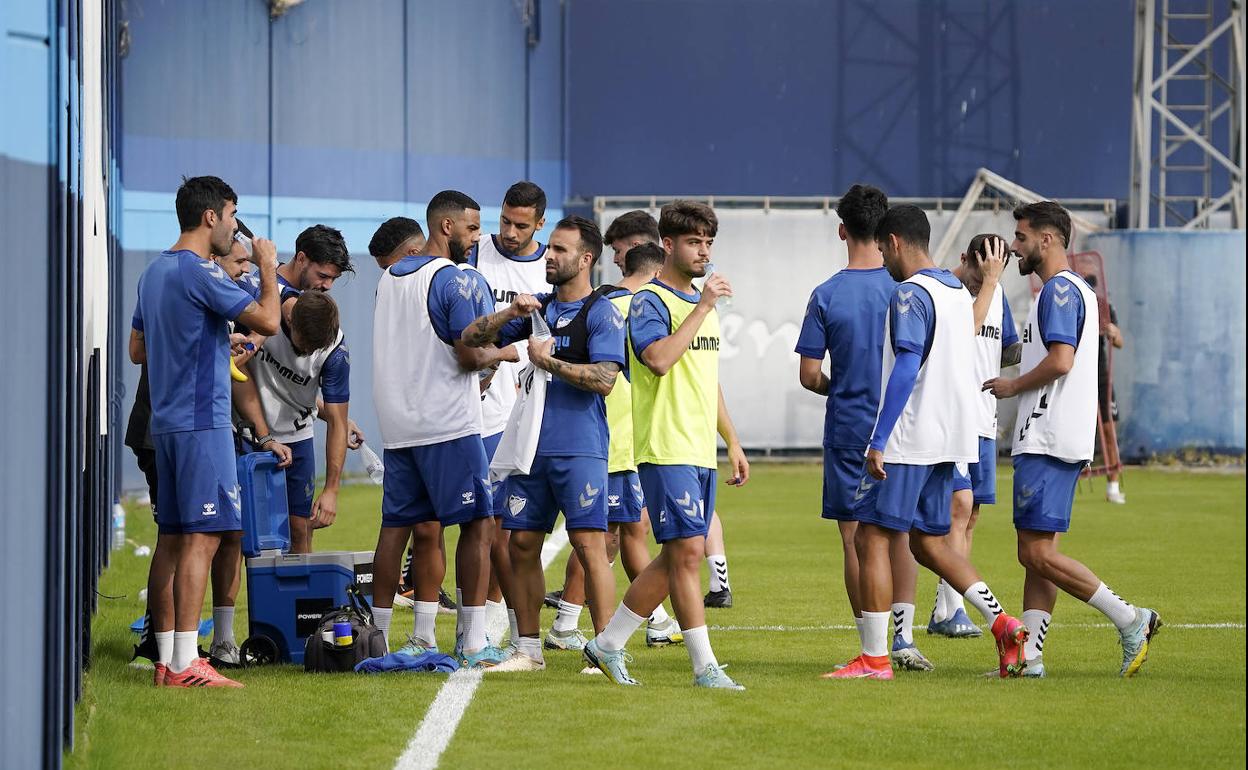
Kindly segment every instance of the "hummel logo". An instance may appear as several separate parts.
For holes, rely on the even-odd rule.
[[[207,516],[215,516],[217,512],[216,508],[214,503],[204,503],[202,510],[202,515]]]
[[[630,308],[630,313],[633,318],[638,318],[642,315],[643,309],[640,303],[633,303]]]
[[[525,507],[527,503],[527,499],[521,496],[513,495],[508,496],[508,508],[513,517],[518,516]]]
[[[1069,283],[1063,282],[1055,282],[1055,290],[1060,294],[1066,294],[1070,290],[1071,286]]]
[[[211,273],[215,277],[220,279],[224,278],[224,273],[214,261],[201,261],[200,266]]]
[[[865,477],[861,480],[854,497],[854,502],[858,502],[864,499],[867,494],[875,484],[875,480]]]
[[[621,495],[608,495],[608,507],[619,507],[621,503]]]
[[[677,504],[683,507],[690,505],[692,500],[691,495],[687,490],[683,498],[676,500]]]
[[[461,503],[464,505],[472,505],[475,501],[475,492],[471,491],[461,492]]]
[[[639,499],[643,494],[642,488],[640,483],[633,482],[631,485],[633,492]]]
[[[613,325],[618,329],[623,329],[625,326],[625,319],[613,306],[611,318]]]
[[[580,495],[578,499],[581,508],[589,508],[593,503],[600,490],[593,488],[591,484],[587,483],[584,490]]]
[[[910,301],[913,296],[913,290],[909,291],[899,290],[897,308],[899,314],[907,314],[910,308]]]
[[[1020,485],[1017,491],[1017,497],[1020,503],[1024,505],[1028,503],[1032,499],[1035,494],[1036,490],[1023,485]]]
[[[459,294],[465,299],[471,299],[473,292],[471,284],[471,279],[466,274],[461,274],[454,278]]]
[[[1070,300],[1070,296],[1058,296],[1060,297],[1055,297],[1054,301],[1059,307],[1063,307],[1068,304]]]

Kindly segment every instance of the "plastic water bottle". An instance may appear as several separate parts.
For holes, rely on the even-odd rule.
[[[375,485],[383,485],[384,473],[384,465],[381,459],[367,444],[362,442],[359,449],[366,471]]]
[[[115,502],[112,511],[112,532],[111,549],[115,551],[124,548],[126,539],[125,526],[126,513],[123,505],[119,502]]]
[[[532,336],[539,340],[543,341],[552,338],[551,330],[540,311],[535,310],[531,312]]]
[[[732,297],[728,296],[721,296],[716,303],[716,308],[719,310],[724,310],[730,308],[732,304]],[[708,263],[706,267],[706,274],[707,280],[713,274],[715,273],[715,265],[712,263]]]

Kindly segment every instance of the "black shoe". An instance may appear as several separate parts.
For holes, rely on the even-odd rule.
[[[446,614],[457,613],[458,607],[456,603],[444,589],[439,589],[439,595],[438,599],[439,607],[439,612]]]
[[[708,608],[729,608],[733,607],[732,596],[730,589],[722,589],[724,590],[708,592],[704,597],[704,606]]]
[[[159,657],[158,649],[154,634],[150,630],[145,628],[138,645],[134,645],[132,657],[132,661],[140,657],[144,657],[154,663],[158,661]]]
[[[546,594],[544,598],[544,605],[554,609],[558,609],[559,602],[562,600],[563,592],[562,590],[556,590]]]

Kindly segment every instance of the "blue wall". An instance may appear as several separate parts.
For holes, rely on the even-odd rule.
[[[1243,454],[1245,447],[1245,370],[1245,234],[1243,230],[1214,232],[1113,231],[1088,236],[1085,248],[1101,252],[1105,262],[1108,289],[1125,338],[1125,347],[1114,354],[1114,379],[1120,409],[1119,444],[1125,458],[1140,458],[1190,447]]]
[[[1128,191],[1133,17],[1131,0],[1039,0],[1027,3],[997,0],[574,0],[569,18],[570,193],[577,196],[637,194],[837,195],[855,181],[872,181],[896,196],[961,196],[977,168],[983,165],[1049,196],[1125,197]]]

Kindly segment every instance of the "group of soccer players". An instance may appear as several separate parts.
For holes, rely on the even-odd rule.
[[[374,621],[388,635],[400,582],[408,579],[415,625],[400,653],[437,652],[434,627],[447,566],[443,530],[457,525],[455,657],[462,666],[494,673],[542,671],[543,648],[581,651],[589,672],[632,686],[627,641],[645,623],[647,645],[685,644],[697,686],[740,690],[711,650],[703,608],[731,603],[716,509],[717,435],[726,445],[731,485],[745,485],[751,472],[718,384],[719,302],[733,287],[710,264],[719,222],[710,206],[685,200],[664,205],[657,222],[644,211],[623,214],[603,235],[595,223],[574,215],[558,221],[542,244],[546,199],[536,184],[519,181],[504,196],[498,235],[481,236],[479,203],[455,189],[434,195],[426,210],[427,233],[412,219],[396,216],[379,227],[368,248],[382,270],[374,308],[372,393],[385,454],[381,522],[374,558]],[[1121,632],[1124,676],[1138,670],[1160,621],[1155,612],[1125,603],[1083,565],[1057,551],[1057,533],[1067,530],[1076,480],[1092,454],[1096,377],[1097,297],[1066,263],[1071,220],[1049,201],[1019,208],[1013,245],[994,235],[976,236],[955,273],[937,269],[928,256],[929,224],[921,209],[889,205],[881,190],[855,184],[837,206],[850,264],[813,292],[797,347],[802,386],[826,397],[823,516],[839,521],[849,596],[863,653],[825,677],[891,679],[892,667],[932,669],[913,641],[916,560],[942,578],[928,631],[953,636],[980,636],[962,602],[981,613],[997,643],[1000,676],[1044,676],[1043,647],[1058,587],[1103,611]],[[333,523],[344,455],[364,438],[348,417],[349,356],[329,289],[352,264],[340,232],[319,224],[296,239],[294,260],[278,266],[275,246],[236,220],[237,196],[220,178],[196,176],[177,191],[180,239],[141,276],[129,352],[145,369],[129,433],[148,480],[160,534],[149,580],[150,644],[157,686],[243,686],[216,671],[239,662],[231,628],[239,571],[240,492],[234,463],[239,452],[271,451],[287,471],[293,551],[310,552],[313,530]],[[996,398],[1021,398],[1013,445],[1018,556],[1026,570],[1022,621],[1008,615],[968,560],[978,506],[995,502]],[[541,638],[542,546],[561,512],[573,551],[554,626]],[[1045,282],[1019,342],[998,280],[1011,254]],[[216,631],[210,653],[198,651],[195,635],[210,574]],[[318,417],[327,423],[325,485],[317,496],[311,426]],[[591,276],[605,245],[613,246],[622,275],[617,285],[592,285]],[[631,583],[618,605],[611,565],[619,553]],[[705,557],[712,567],[711,594],[701,593],[700,566]],[[577,626],[587,603],[596,635],[588,640]],[[1000,369],[1021,359],[1023,376],[1003,380]],[[651,559],[646,524],[661,548]]]
[[[936,268],[928,253],[930,224],[920,208],[889,204],[882,190],[856,184],[839,200],[840,236],[847,244],[850,264],[812,292],[796,349],[802,386],[827,398],[824,444],[823,518],[837,520],[843,545],[845,585],[860,637],[861,654],[824,677],[892,679],[894,667],[930,671],[934,665],[918,650],[913,638],[916,561],[941,577],[928,631],[957,638],[982,635],[964,612],[966,601],[984,618],[997,644],[999,676],[1044,676],[1043,650],[1059,588],[1102,612],[1118,629],[1123,652],[1120,674],[1128,677],[1140,669],[1160,621],[1156,612],[1124,602],[1085,566],[1057,550],[1058,535],[1068,530],[1077,480],[1093,456],[1096,407],[1098,312],[1096,295],[1068,265],[1071,218],[1057,203],[1045,201],[1018,207],[1013,244],[992,233],[974,237],[955,272]],[[1022,620],[1009,616],[970,561],[973,526],[981,505],[995,503],[996,399],[1020,398],[1012,445],[1018,558],[1025,570]],[[1044,285],[1032,305],[1020,343],[999,280],[1009,256],[1018,256],[1020,274],[1039,276]],[[1001,367],[1021,363],[1021,377],[1001,378]],[[821,371],[825,356],[830,357],[830,373]]]

